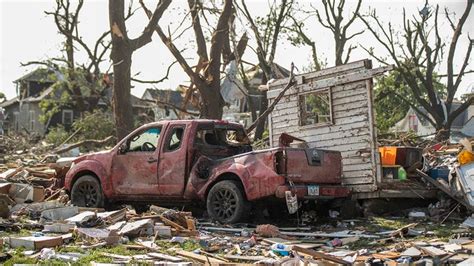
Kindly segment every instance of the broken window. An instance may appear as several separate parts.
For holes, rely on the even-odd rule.
[[[17,131],[18,131],[20,127],[19,126],[19,112],[14,112],[13,116],[14,130]]]
[[[161,131],[161,128],[150,128],[140,133],[139,133],[132,137],[128,140],[128,144],[127,151],[132,152],[151,152],[156,150],[156,146],[157,146]]]
[[[169,138],[166,143],[166,151],[174,151],[179,149],[181,145],[184,131],[184,128],[182,127],[176,127],[172,129],[171,134],[169,137]]]
[[[62,113],[62,124],[67,127],[72,125],[73,121],[73,110],[63,110]]]
[[[35,121],[35,112],[34,110],[30,110],[29,113],[29,129],[30,131],[34,131]]]
[[[305,94],[299,96],[300,110],[300,125],[304,126],[307,125],[319,125],[328,124],[332,123],[331,106],[331,98],[329,88],[324,90]]]
[[[409,115],[409,129],[415,132],[418,132],[418,120],[416,115],[412,114],[413,115]]]

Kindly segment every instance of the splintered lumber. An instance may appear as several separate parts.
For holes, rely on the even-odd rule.
[[[351,263],[349,262],[330,255],[324,254],[324,253],[313,250],[308,249],[297,246],[293,246],[292,249],[292,250],[302,254],[312,256],[313,258],[326,260],[345,265],[351,265]]]
[[[184,260],[182,258],[169,255],[160,253],[152,252],[146,254],[151,257],[168,261],[175,262],[180,262]]]
[[[178,250],[177,249],[176,254],[202,263],[226,263],[225,261],[218,259],[202,255],[196,254],[195,253],[183,250]]]
[[[269,258],[262,256],[249,256],[231,255],[224,255],[223,257],[226,259],[230,260],[245,261],[259,261],[264,260]]]
[[[187,229],[182,226],[168,219],[161,215],[158,217],[161,219],[163,223],[176,229],[177,230],[184,231]]]
[[[463,205],[468,209],[472,211],[474,211],[474,207],[469,204],[461,198],[455,196],[454,193],[444,186],[439,182],[435,180],[431,177],[422,171],[418,169],[417,168],[417,173],[425,180],[427,181],[448,195],[459,203]]]
[[[6,171],[1,173],[0,175],[0,179],[5,179],[9,178],[13,176],[17,173],[23,169],[20,168],[13,168],[15,169],[10,169]]]

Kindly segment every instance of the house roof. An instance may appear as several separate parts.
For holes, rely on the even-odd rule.
[[[467,109],[460,114],[455,119],[452,124],[452,127],[455,127],[462,128],[464,125],[469,119]],[[420,122],[423,126],[429,126],[430,124],[428,120],[423,116],[420,115],[415,111],[411,108],[411,111],[415,114],[416,114]],[[456,110],[460,107],[462,103],[460,102],[454,102],[452,103],[451,112],[452,112]],[[427,111],[422,107],[420,107],[420,112],[421,110],[423,114],[429,115]]]
[[[170,103],[176,106],[180,106],[183,100],[183,98],[180,92],[173,90],[168,90],[170,89],[165,90],[150,88],[146,89],[142,97],[142,100],[148,92],[152,99]]]
[[[15,97],[11,99],[3,102],[4,103],[0,103],[0,108],[4,108],[19,102],[19,101],[18,97]]]
[[[51,79],[50,75],[55,73],[53,70],[45,68],[37,68],[14,81],[12,82],[17,83],[21,81],[33,81],[46,83],[49,82],[55,82]]]

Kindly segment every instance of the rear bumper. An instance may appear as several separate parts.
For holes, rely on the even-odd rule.
[[[303,185],[299,184],[291,187],[288,185],[284,185],[278,186],[275,195],[278,198],[285,198],[285,191],[291,191],[296,192],[298,199],[324,199],[341,198],[348,197],[351,193],[350,189],[339,185]],[[316,195],[310,195],[308,192],[308,188],[311,186],[319,186],[319,193]]]

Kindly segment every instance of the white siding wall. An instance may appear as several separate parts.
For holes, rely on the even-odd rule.
[[[340,151],[343,159],[343,183],[352,187],[354,191],[367,192],[376,190],[377,162],[377,151],[375,131],[372,109],[372,88],[371,75],[367,73],[358,77],[354,75],[350,78],[345,78],[347,74],[359,73],[367,69],[358,67],[351,72],[346,71],[342,74],[338,72],[320,76],[315,72],[303,75],[303,84],[299,84],[288,90],[269,117],[271,140],[273,146],[277,146],[280,133],[287,133],[307,141],[310,147]],[[298,95],[308,91],[316,91],[320,89],[326,89],[329,87],[331,91],[331,97],[333,121],[331,125],[318,126],[314,125],[300,126],[299,119],[299,108]],[[282,89],[285,85],[280,83],[276,86],[270,86],[269,98],[272,102],[277,94],[276,90]],[[317,76],[313,79],[308,78],[312,76]]]

